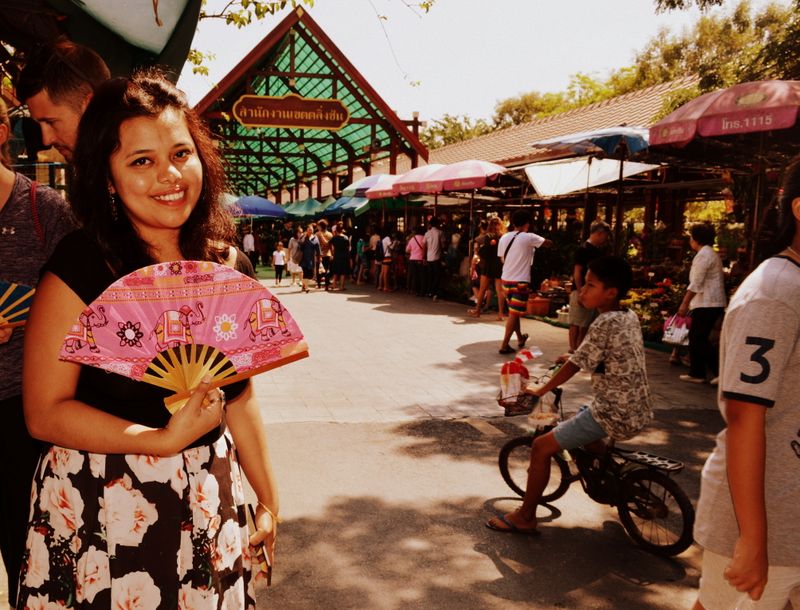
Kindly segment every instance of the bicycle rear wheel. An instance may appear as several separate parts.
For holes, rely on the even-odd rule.
[[[622,501],[617,508],[620,519],[626,531],[637,544],[648,551],[661,555],[670,556],[680,554],[692,544],[693,526],[695,513],[689,498],[676,482],[661,472],[645,468],[640,468],[630,472],[622,481]]]
[[[503,446],[499,454],[499,466],[502,477],[512,490],[519,495],[523,496],[527,481],[531,446],[534,439],[539,433],[514,438]],[[570,484],[570,472],[568,464],[560,455],[556,454],[551,461],[551,473],[548,485],[545,489],[539,503],[543,504],[551,502],[563,496]]]

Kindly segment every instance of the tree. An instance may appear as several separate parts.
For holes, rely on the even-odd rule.
[[[490,132],[492,128],[483,118],[475,121],[466,116],[461,116],[446,114],[440,119],[434,120],[432,125],[424,128],[420,135],[422,141],[430,150],[457,142],[473,138]]]
[[[761,51],[754,59],[747,74],[749,81],[756,78],[769,79],[800,80],[800,26],[800,0],[795,0],[793,10],[788,21],[775,34],[772,40],[765,43]],[[755,27],[761,27],[758,22]]]
[[[537,118],[561,112],[569,106],[566,94],[562,92],[556,93],[542,93],[535,91],[502,100],[496,104],[493,122],[495,128],[502,128],[528,122]]]
[[[753,15],[749,1],[743,0],[727,14],[711,14],[702,16],[691,30],[672,36],[666,29],[652,39],[636,57],[634,66],[636,71],[634,81],[637,88],[654,85],[692,74],[700,76],[699,92],[704,92],[731,85],[744,81],[770,77],[761,64],[783,62],[785,58],[776,59],[765,57],[765,51],[786,37],[786,24],[798,19],[792,9],[773,4],[767,6],[757,14]],[[800,48],[788,42],[783,50],[795,57],[795,66]]]
[[[657,11],[661,12],[665,10],[684,9],[688,9],[695,3],[701,10],[705,10],[723,4],[724,0],[656,0]]]
[[[588,74],[580,73],[571,76],[566,92],[542,93],[535,91],[502,100],[496,104],[493,119],[493,128],[498,129],[520,124],[597,102],[630,92],[636,88],[634,69],[629,67],[614,71],[606,80],[600,80]]]

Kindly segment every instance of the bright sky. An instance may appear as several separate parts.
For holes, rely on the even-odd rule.
[[[611,70],[631,64],[635,53],[665,26],[675,33],[697,21],[697,9],[656,14],[654,0],[438,0],[428,14],[416,14],[400,0],[316,0],[310,15],[401,118],[410,118],[412,111],[419,111],[421,120],[439,119],[444,113],[490,119],[497,101],[535,90],[542,92],[565,90],[571,75],[581,71],[603,79]],[[220,80],[286,15],[286,11],[240,30],[216,20],[202,20],[192,47],[217,54],[208,77],[192,75],[190,66],[185,67],[179,84],[189,95],[192,104],[198,101]],[[208,0],[208,11],[226,2],[222,0]],[[769,3],[765,0],[752,0],[754,9]],[[727,0],[723,8],[729,12],[736,2]]]

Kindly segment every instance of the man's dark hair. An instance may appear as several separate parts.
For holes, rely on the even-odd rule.
[[[709,245],[713,245],[715,238],[715,229],[710,223],[699,223],[693,225],[690,229],[690,234],[694,241],[703,246]]]
[[[513,213],[512,218],[512,224],[514,228],[519,228],[525,225],[530,223],[530,215],[529,211],[523,210],[518,210]]]
[[[81,119],[74,161],[75,177],[71,184],[69,201],[76,217],[86,233],[100,246],[107,262],[116,273],[122,274],[156,262],[146,242],[141,239],[119,204],[116,218],[109,200],[110,158],[120,145],[120,127],[125,122],[138,117],[157,118],[163,111],[174,110],[185,120],[203,169],[202,191],[196,205],[188,219],[180,228],[179,247],[185,259],[224,262],[228,252],[227,244],[234,243],[234,229],[229,215],[219,202],[224,189],[224,172],[220,156],[208,130],[188,104],[185,95],[156,69],[137,73],[130,77],[108,80],[97,89]]]
[[[437,228],[440,226],[440,222],[438,218],[439,217],[434,217],[430,219],[429,226],[433,228]]]
[[[16,83],[16,96],[24,102],[44,90],[54,103],[68,105],[77,110],[81,110],[81,105],[86,98],[104,82],[110,78],[110,73],[103,59],[91,49],[62,38],[36,48],[26,55],[25,64]]]
[[[626,296],[632,284],[633,276],[631,266],[623,259],[616,256],[602,256],[589,263],[588,270],[594,274],[606,288],[616,288],[618,292],[617,300],[623,300]]]
[[[602,231],[609,235],[611,234],[611,228],[609,224],[602,220],[597,220],[592,222],[590,226],[590,234],[593,234]]]
[[[797,230],[798,224],[794,216],[791,203],[800,196],[800,156],[793,159],[786,168],[778,195],[779,213],[779,224],[778,233],[773,241],[772,246],[769,250],[769,254],[777,254],[787,247],[792,245]]]

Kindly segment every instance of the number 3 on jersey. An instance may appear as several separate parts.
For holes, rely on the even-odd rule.
[[[748,345],[753,345],[758,346],[750,356],[750,360],[761,367],[760,373],[753,375],[749,375],[741,372],[740,378],[744,383],[759,384],[768,379],[770,372],[770,362],[763,356],[774,347],[775,341],[767,338],[748,336],[744,342]]]

